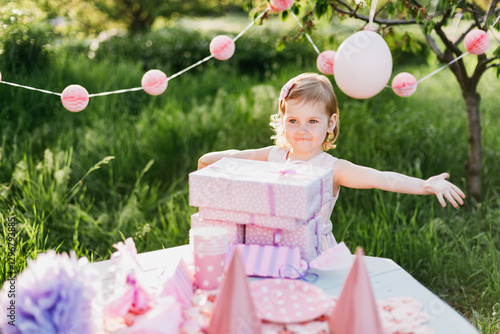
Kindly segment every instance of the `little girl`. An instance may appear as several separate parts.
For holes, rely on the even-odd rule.
[[[276,146],[241,151],[235,150],[230,150],[205,154],[198,160],[198,168],[202,168],[215,162],[224,157],[241,158],[277,162],[282,162],[300,160],[321,167],[333,169],[333,197],[327,208],[323,208],[320,213],[323,217],[322,242],[320,249],[324,250],[331,247],[336,243],[332,233],[332,225],[329,219],[336,201],[338,197],[340,186],[361,189],[377,188],[383,190],[401,193],[421,195],[435,194],[442,206],[446,206],[445,198],[455,207],[463,203],[464,193],[456,186],[446,180],[450,174],[444,173],[424,180],[393,172],[381,171],[357,165],[345,160],[335,158],[324,151],[335,147],[334,143],[339,133],[339,113],[337,100],[330,82],[325,76],[312,73],[305,73],[291,79],[282,89],[279,99],[279,112],[271,117],[271,125],[276,132],[271,138],[275,140]]]

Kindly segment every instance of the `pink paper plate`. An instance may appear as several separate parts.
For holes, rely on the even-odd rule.
[[[326,293],[317,287],[309,283],[303,281],[288,279],[264,279],[250,284],[251,293],[256,307],[262,319],[278,323],[294,323],[312,320],[326,313],[330,304],[330,298]]]

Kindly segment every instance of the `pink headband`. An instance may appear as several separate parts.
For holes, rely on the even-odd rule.
[[[280,102],[288,97],[290,91],[293,87],[295,83],[294,84],[294,79],[291,79],[285,84],[281,90],[280,94],[279,101]]]

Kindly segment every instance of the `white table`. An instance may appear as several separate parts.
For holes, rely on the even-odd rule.
[[[456,311],[442,300],[421,284],[408,273],[393,261],[389,259],[365,256],[365,260],[376,299],[385,300],[391,297],[408,296],[420,301],[424,306],[423,310],[430,315],[429,322],[425,325],[431,328],[438,334],[478,334],[478,330]],[[187,264],[192,264],[192,248],[188,245],[138,254],[138,259],[144,271],[153,277],[159,277],[166,268],[174,268],[182,257]],[[326,273],[320,272],[318,280],[313,284],[323,289],[328,295],[338,296],[341,290],[348,273],[348,269]],[[90,265],[101,273],[103,288],[112,283],[112,274],[106,274],[110,264],[109,260],[94,263]]]

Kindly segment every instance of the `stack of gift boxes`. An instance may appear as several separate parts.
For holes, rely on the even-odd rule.
[[[321,229],[323,217],[319,214],[322,208],[329,207],[332,196],[332,170],[313,166],[306,163],[278,163],[240,159],[224,158],[203,169],[190,173],[189,178],[189,202],[191,206],[198,207],[198,212],[191,217],[191,228],[211,226],[223,227],[229,231],[229,242],[235,244],[248,244],[299,247],[301,257],[309,262],[321,252]]]

